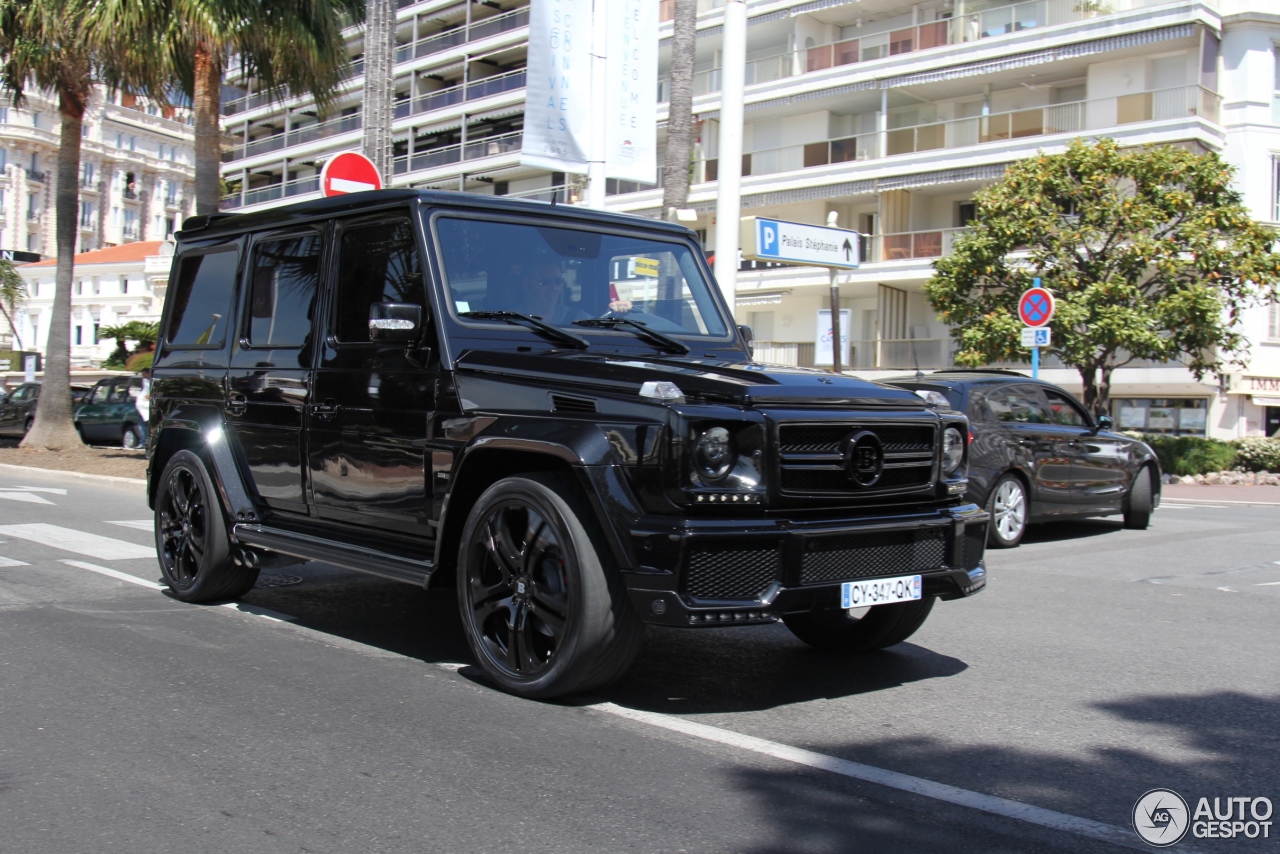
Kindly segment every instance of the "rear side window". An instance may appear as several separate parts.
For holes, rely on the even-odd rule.
[[[202,348],[219,348],[224,342],[238,262],[238,252],[233,248],[217,251],[188,254],[180,262],[176,286],[171,297],[172,304],[167,341],[171,347]]]
[[[107,380],[96,385],[92,391],[90,397],[89,402],[95,404],[103,404],[108,402],[111,393],[114,385],[113,381]]]
[[[1041,401],[1034,388],[1013,384],[992,386],[985,393],[985,403],[992,416],[992,420],[1003,422],[1043,424],[1050,420]]]
[[[368,342],[370,307],[378,303],[394,303],[426,306],[422,266],[411,223],[407,218],[354,225],[344,228],[341,235],[336,327],[337,339],[342,342]]]
[[[302,347],[306,342],[312,330],[312,314],[320,279],[321,241],[319,233],[308,232],[284,238],[263,240],[254,245],[250,270],[250,303],[248,337],[250,345],[256,347]]]

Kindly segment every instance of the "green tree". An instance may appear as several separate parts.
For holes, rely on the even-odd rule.
[[[159,88],[157,69],[127,20],[102,17],[91,21],[97,4],[91,0],[0,0],[0,87],[10,94],[15,105],[23,103],[25,86],[32,85],[55,93],[59,104],[60,132],[55,199],[57,261],[50,330],[45,349],[43,391],[39,399],[34,425],[23,440],[22,446],[56,449],[81,443],[72,425],[69,387],[71,290],[74,252],[77,235],[80,158],[83,118],[97,81],[112,90],[122,88],[149,90]]]
[[[133,320],[122,324],[103,327],[99,330],[99,337],[116,339],[116,348],[104,361],[102,367],[120,369],[125,368],[130,358],[140,353],[150,351],[154,346],[158,338],[159,323]],[[128,341],[134,341],[135,345],[131,350],[128,346]]]
[[[0,314],[4,317],[10,328],[16,345],[14,349],[20,352],[23,348],[21,338],[15,318],[18,310],[25,302],[27,298],[27,290],[25,282],[17,272],[11,262],[0,258]]]
[[[1100,414],[1108,408],[1112,371],[1135,360],[1183,361],[1198,378],[1223,371],[1242,356],[1248,346],[1236,323],[1246,308],[1276,297],[1280,282],[1280,255],[1272,251],[1277,233],[1253,221],[1232,184],[1232,169],[1217,155],[1164,146],[1122,151],[1112,139],[1088,143],[1077,140],[1063,154],[1034,156],[1012,166],[1001,180],[977,194],[977,216],[971,231],[959,237],[951,253],[935,263],[936,274],[926,286],[925,294],[960,344],[956,362],[971,366],[1027,357],[1019,344],[1018,298],[1036,276],[1056,297],[1051,353],[1082,375],[1085,405]]]
[[[286,85],[292,94],[311,92],[322,112],[328,108],[349,61],[342,27],[363,20],[364,0],[138,0],[100,0],[95,17],[107,21],[124,18],[138,31],[149,33],[143,50],[162,63],[172,79],[192,102],[195,121],[195,185],[197,214],[206,214],[218,211],[222,141],[220,122],[222,80],[228,56],[238,56],[241,72],[257,80],[263,90],[274,91]]]

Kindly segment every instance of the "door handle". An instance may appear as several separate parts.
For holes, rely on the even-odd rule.
[[[244,415],[247,407],[247,397],[242,394],[234,393],[229,395],[224,406],[224,411],[229,415],[236,417]]]
[[[312,404],[309,411],[318,418],[322,420],[330,420],[338,413],[341,408],[334,399],[330,398],[319,404]]]

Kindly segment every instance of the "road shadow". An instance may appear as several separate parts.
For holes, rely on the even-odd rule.
[[[1128,829],[1136,799],[1152,788],[1171,788],[1187,801],[1193,813],[1200,797],[1269,796],[1274,804],[1280,783],[1280,695],[1265,697],[1230,691],[1193,695],[1140,696],[1091,705],[1117,721],[1141,724],[1141,731],[1175,738],[1177,755],[1158,755],[1139,737],[1127,748],[1105,742],[1112,727],[1098,726],[1099,745],[1071,757],[1046,747],[983,744],[998,737],[977,725],[933,738],[866,738],[838,744],[804,745],[815,751]],[[770,815],[777,838],[743,850],[758,854],[778,852],[975,851],[1115,851],[1112,846],[1007,820],[995,820],[892,790],[799,768],[767,768],[745,765],[733,773],[738,789],[755,800],[759,814]],[[1256,852],[1275,851],[1275,833],[1268,839],[1194,840],[1190,832],[1179,846],[1204,851]],[[1045,744],[1052,744],[1051,715],[1042,736]],[[850,726],[874,734],[876,725]]]
[[[1107,518],[1062,520],[1037,523],[1028,527],[1022,542],[1026,544],[1048,543],[1101,537],[1123,533],[1123,521],[1119,517]]]

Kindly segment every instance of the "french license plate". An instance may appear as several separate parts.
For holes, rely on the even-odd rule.
[[[897,602],[918,600],[922,598],[922,576],[914,575],[842,583],[841,591],[841,607],[845,609],[854,609]]]

